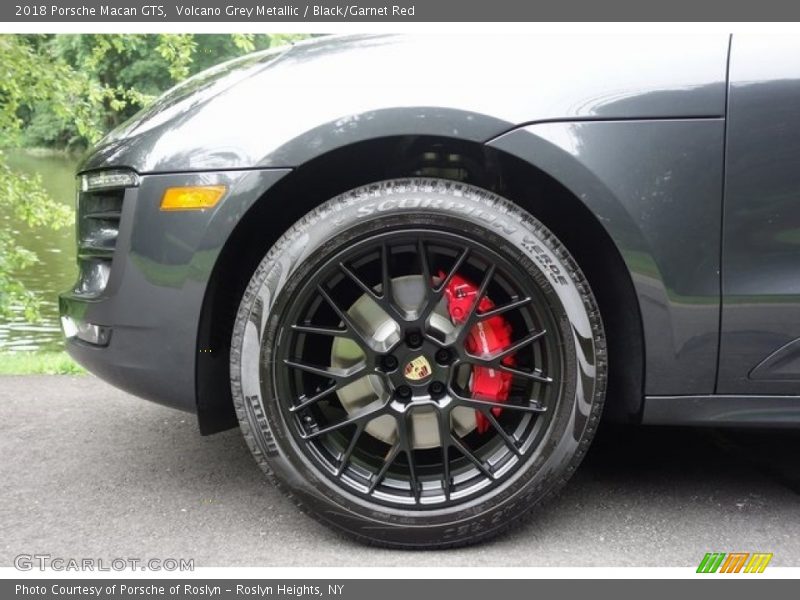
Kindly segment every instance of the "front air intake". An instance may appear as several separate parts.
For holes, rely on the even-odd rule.
[[[121,222],[123,203],[127,189],[138,184],[138,179],[134,172],[120,171],[109,171],[85,175],[80,178],[77,202],[77,254],[79,269],[79,276],[75,288],[76,293],[89,296],[98,296],[104,291],[108,283]]]

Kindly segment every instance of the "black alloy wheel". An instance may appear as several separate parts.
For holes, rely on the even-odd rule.
[[[538,287],[495,251],[454,232],[401,229],[370,236],[338,253],[310,277],[295,295],[292,309],[285,314],[285,331],[277,350],[277,360],[260,376],[276,380],[277,396],[282,399],[283,416],[304,453],[325,474],[357,495],[388,505],[427,507],[461,501],[478,494],[486,494],[511,476],[536,446],[549,421],[548,407],[556,400],[562,359],[557,330],[553,332],[553,315],[542,310]],[[469,353],[465,341],[476,325],[498,315],[514,324],[519,333],[512,344],[490,355]],[[467,386],[471,369],[476,366],[508,373],[514,381],[511,397],[503,404],[471,397]],[[445,290],[456,275],[481,282],[462,323],[455,326],[447,315]],[[468,419],[475,410],[484,416],[493,427],[483,435],[463,427],[461,436],[452,429]],[[477,297],[502,299],[495,309],[479,312]],[[505,365],[502,359],[514,356],[518,365]],[[425,373],[413,368],[416,360]]]
[[[405,547],[451,546],[478,541],[504,529],[564,483],[582,457],[599,419],[605,384],[605,345],[600,317],[587,283],[563,246],[544,227],[515,206],[487,192],[461,184],[425,179],[385,182],[348,193],[319,207],[283,236],[256,271],[241,304],[232,342],[232,389],[243,432],[262,468],[305,509],[322,521],[366,541]]]

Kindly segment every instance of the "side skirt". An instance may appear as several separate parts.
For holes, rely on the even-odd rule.
[[[645,400],[642,420],[643,424],[662,425],[705,426],[754,427],[769,427],[800,428],[800,396],[755,396],[733,395],[706,395],[704,396],[647,396]]]

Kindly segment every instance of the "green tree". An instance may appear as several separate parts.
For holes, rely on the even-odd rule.
[[[191,34],[92,34],[77,35],[26,36],[26,40],[37,52],[48,54],[63,61],[75,71],[87,76],[104,90],[102,101],[95,103],[96,125],[103,131],[109,130],[129,118],[150,101],[176,83],[211,66],[246,53],[308,37],[304,35],[226,34],[197,35]],[[92,143],[70,119],[61,117],[50,102],[37,102],[19,115],[23,118],[22,142],[26,147],[70,148],[81,149]]]
[[[306,37],[302,35],[195,35],[191,34],[121,35],[96,34],[92,35],[0,35],[0,147],[42,145],[59,148],[85,147],[97,141],[101,135],[147,105],[159,94],[183,79],[218,62],[256,50]],[[0,209],[33,226],[57,229],[72,224],[72,210],[56,202],[47,195],[38,176],[31,177],[11,171],[0,150]],[[12,231],[0,231],[0,317],[9,315],[12,306],[21,305],[28,320],[38,317],[38,298],[34,292],[26,289],[14,274],[37,261],[36,257]]]
[[[102,95],[102,90],[82,74],[76,73],[66,64],[36,50],[33,44],[20,36],[2,35],[0,39],[0,141],[9,146],[17,141],[23,124],[22,113],[38,103],[47,102],[53,107],[54,114],[66,118],[69,114],[79,130],[91,138],[100,133],[94,127],[90,108],[92,99]],[[10,211],[18,218],[32,225],[57,229],[71,222],[71,211],[51,199],[43,190],[40,179],[12,172],[0,152],[0,208]],[[21,304],[27,319],[34,320],[38,315],[36,294],[24,287],[13,274],[38,260],[36,255],[25,248],[11,231],[0,230],[0,316],[7,316],[14,302]]]

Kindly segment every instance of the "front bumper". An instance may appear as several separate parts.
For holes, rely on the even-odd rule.
[[[145,175],[140,177],[140,186],[125,190],[116,238],[105,255],[110,261],[107,279],[100,290],[86,285],[83,275],[74,288],[60,295],[60,311],[65,327],[67,351],[76,361],[104,380],[135,395],[173,407],[193,412],[197,411],[197,356],[203,349],[197,347],[198,327],[209,280],[220,251],[249,208],[289,171],[284,169]],[[229,193],[213,209],[165,212],[159,209],[165,188],[192,185],[225,185]],[[76,336],[74,324],[89,324],[102,327],[107,338],[91,344]],[[79,206],[78,215],[80,232],[82,212]],[[82,265],[90,261],[84,255]]]

